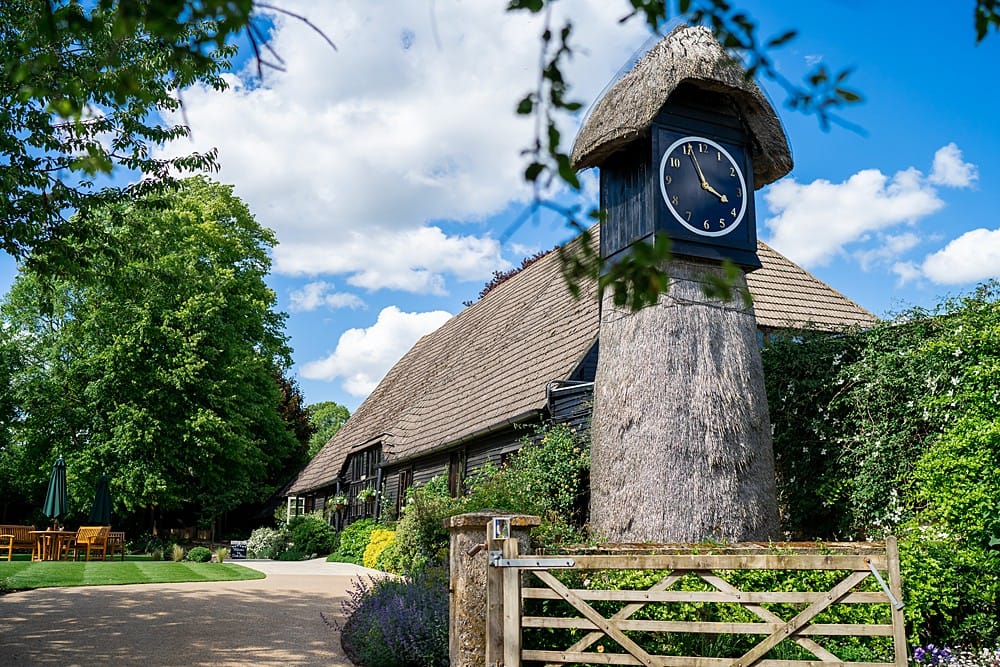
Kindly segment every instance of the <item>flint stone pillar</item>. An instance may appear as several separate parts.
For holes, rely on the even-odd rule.
[[[511,537],[517,538],[521,553],[529,552],[529,530],[540,524],[540,517],[497,512],[486,510],[450,517],[443,522],[450,534],[449,641],[450,664],[454,667],[481,667],[487,663],[487,621],[488,617],[487,584],[488,554],[487,529],[494,517],[510,518]],[[490,652],[498,661],[503,653]]]

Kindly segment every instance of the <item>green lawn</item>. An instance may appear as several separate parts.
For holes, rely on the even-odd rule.
[[[170,583],[202,581],[224,581],[262,579],[265,575],[258,571],[231,563],[206,563],[139,560],[120,561],[61,562],[0,561],[0,589],[16,590],[33,588],[125,584]]]

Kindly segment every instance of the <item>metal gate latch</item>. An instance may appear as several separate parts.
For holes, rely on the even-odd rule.
[[[507,567],[533,569],[569,568],[575,566],[575,560],[568,558],[502,558],[502,551],[490,551],[489,556],[489,564],[494,567]]]

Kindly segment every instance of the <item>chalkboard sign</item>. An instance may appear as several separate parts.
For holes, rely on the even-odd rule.
[[[229,558],[233,560],[240,559],[247,559],[247,540],[237,541],[235,540],[230,542],[229,553]]]

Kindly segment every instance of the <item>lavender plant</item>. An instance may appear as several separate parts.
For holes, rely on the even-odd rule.
[[[933,644],[929,644],[925,647],[919,647],[914,650],[913,659],[914,664],[919,665],[931,665],[935,666],[948,665],[954,656],[950,648],[946,647],[938,647]]]
[[[1000,645],[994,648],[979,648],[981,649],[939,647],[933,644],[929,644],[924,647],[918,647],[914,650],[911,664],[915,666],[956,667],[1000,667]]]
[[[446,574],[442,569],[428,568],[409,578],[357,579],[341,609],[347,620],[342,624],[322,617],[326,624],[341,633],[341,644],[346,654],[354,663],[374,667],[446,667],[449,663],[448,640],[448,587]]]

